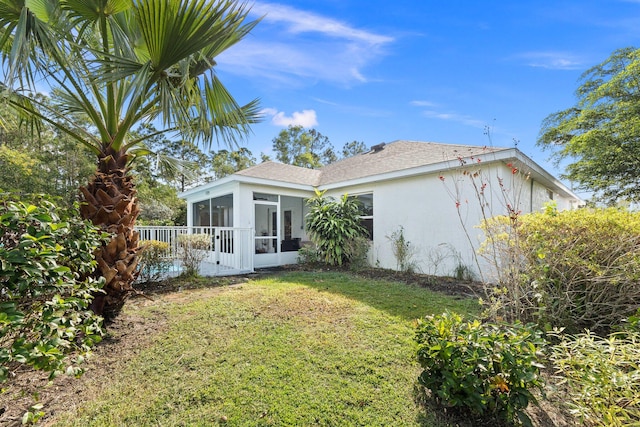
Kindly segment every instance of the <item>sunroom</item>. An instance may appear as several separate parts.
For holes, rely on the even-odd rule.
[[[313,193],[310,187],[295,189],[266,184],[249,178],[234,176],[234,179],[222,180],[186,192],[181,195],[187,202],[187,226],[192,228],[207,227],[229,229],[250,229],[252,233],[252,243],[247,254],[241,256],[252,256],[254,268],[283,265],[297,262],[298,251],[307,240],[304,224],[307,211],[306,200]],[[227,245],[228,251],[236,249]]]

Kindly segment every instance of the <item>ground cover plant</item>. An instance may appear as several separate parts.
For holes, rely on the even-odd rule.
[[[561,336],[561,341],[552,348],[551,359],[554,363],[558,381],[566,384],[571,392],[567,394],[565,404],[581,425],[594,426],[607,426],[640,425],[640,333],[632,331],[625,333],[616,333],[603,338],[588,332],[571,336]]]
[[[138,299],[126,305],[123,315],[129,322],[146,325],[143,344],[112,361],[113,380],[92,375],[91,367],[80,381],[85,384],[84,395],[92,397],[82,404],[65,402],[55,419],[47,419],[48,424],[61,426],[158,425],[318,425],[435,425],[421,406],[415,403],[413,388],[420,370],[416,360],[413,339],[416,318],[445,309],[468,314],[478,313],[477,303],[473,299],[453,297],[400,283],[359,278],[346,273],[328,272],[296,272],[270,276],[238,285],[165,294],[154,301]],[[125,324],[122,329],[124,336],[135,328]],[[108,339],[106,345],[118,345]]]

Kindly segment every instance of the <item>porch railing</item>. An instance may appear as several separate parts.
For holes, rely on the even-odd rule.
[[[221,227],[199,227],[149,226],[136,226],[135,230],[139,232],[141,244],[145,241],[154,240],[167,243],[168,247],[165,257],[176,261],[180,259],[180,248],[178,235],[203,234],[210,236],[209,245],[206,256],[200,266],[200,275],[218,275],[250,272],[254,271],[253,251],[254,230],[249,228]]]

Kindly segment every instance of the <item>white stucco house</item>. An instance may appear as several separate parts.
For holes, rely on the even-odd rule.
[[[460,264],[476,269],[474,253],[482,238],[482,231],[476,228],[483,217],[512,212],[526,213],[540,210],[549,201],[555,202],[559,210],[576,208],[583,203],[571,190],[517,149],[459,145],[401,140],[375,146],[369,151],[314,170],[272,162],[265,162],[218,180],[184,192],[179,196],[187,200],[188,226],[236,227],[254,230],[253,245],[253,263],[256,268],[296,263],[299,245],[309,239],[305,231],[306,199],[314,195],[314,189],[325,190],[327,196],[340,197],[346,193],[359,199],[364,206],[362,222],[370,230],[371,246],[368,259],[372,265],[393,269],[397,267],[389,236],[400,228],[414,250],[414,263],[421,271],[431,274],[448,274]]]

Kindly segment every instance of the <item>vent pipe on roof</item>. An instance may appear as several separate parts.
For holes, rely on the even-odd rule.
[[[382,143],[375,145],[371,147],[371,151],[375,153],[383,150],[385,145],[386,145],[383,141]]]

